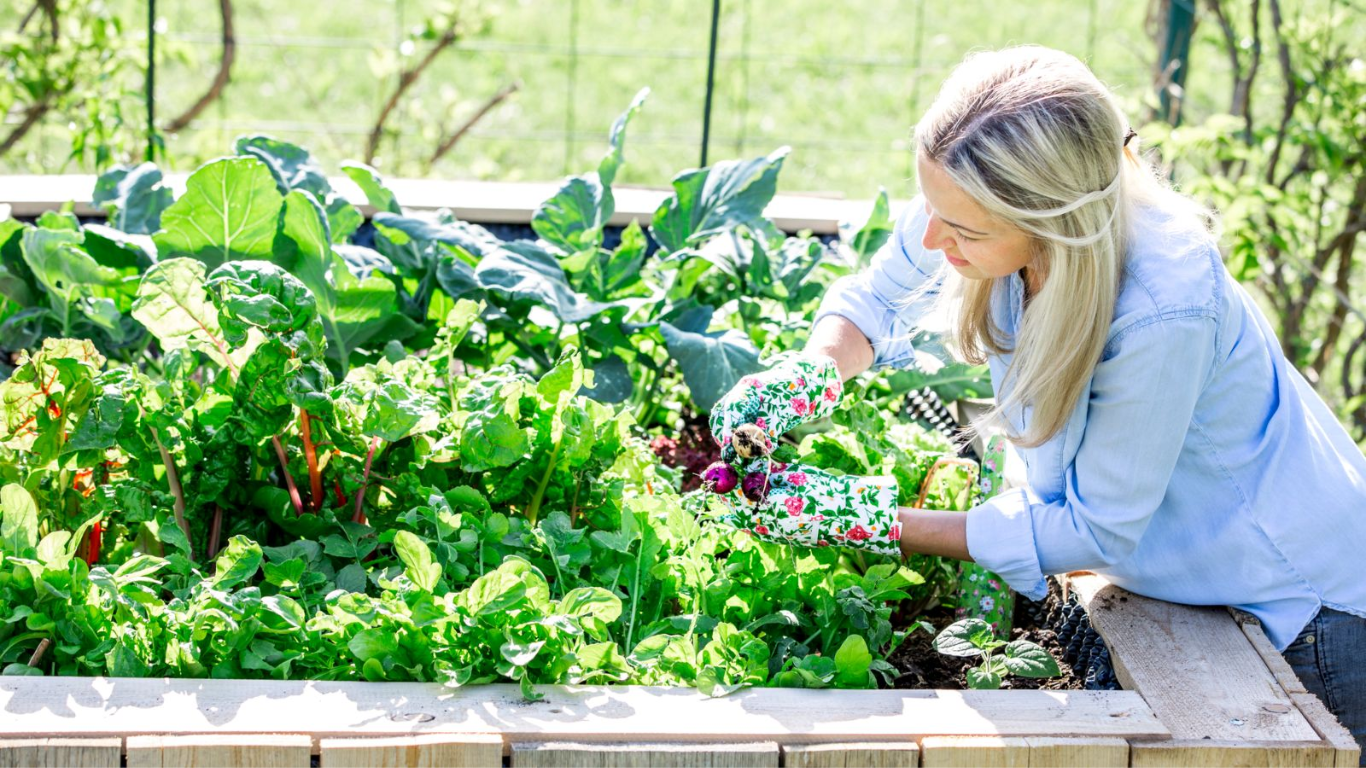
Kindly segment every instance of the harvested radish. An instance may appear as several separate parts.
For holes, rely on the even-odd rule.
[[[732,445],[741,458],[747,460],[767,456],[772,450],[771,443],[767,435],[761,428],[754,424],[745,424],[736,428],[731,439]]]
[[[709,466],[703,473],[703,485],[707,490],[721,494],[729,493],[734,490],[739,481],[739,476],[734,468],[723,462],[716,462]]]
[[[744,479],[742,485],[742,492],[746,498],[755,503],[759,503],[763,502],[766,496],[769,484],[768,477],[765,472],[751,472]]]

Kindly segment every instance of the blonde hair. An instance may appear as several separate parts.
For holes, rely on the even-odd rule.
[[[1066,424],[1104,350],[1121,284],[1131,229],[1141,206],[1157,206],[1169,212],[1161,227],[1171,230],[1203,231],[1214,222],[1210,212],[1170,189],[1154,164],[1138,156],[1136,138],[1126,142],[1129,124],[1117,99],[1075,56],[1037,45],[971,54],[954,70],[914,132],[918,152],[944,169],[955,185],[997,219],[1026,233],[1034,257],[1027,269],[1036,270],[1043,287],[1031,298],[1011,348],[991,315],[992,294],[1000,280],[971,280],[943,267],[939,309],[952,319],[956,354],[975,365],[985,362],[988,353],[1014,353],[1003,382],[996,382],[997,405],[973,425],[973,432],[988,423],[1008,426],[1004,413],[1029,405],[1032,414],[1024,434],[1009,434],[1015,444],[1035,447],[1057,434]]]

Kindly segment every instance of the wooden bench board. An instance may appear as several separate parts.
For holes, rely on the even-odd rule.
[[[1068,581],[1086,607],[1092,625],[1106,641],[1122,685],[1141,694],[1177,739],[1241,742],[1313,742],[1321,739],[1226,608],[1177,605],[1126,592],[1095,573],[1068,574]]]

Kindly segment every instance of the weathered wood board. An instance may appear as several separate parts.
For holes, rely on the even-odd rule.
[[[1069,582],[1086,606],[1092,626],[1101,634],[1110,650],[1120,682],[1127,689],[1139,692],[1177,739],[1208,739],[1235,742],[1316,741],[1320,738],[1225,608],[1184,606],[1138,596],[1121,589],[1095,574],[1068,574]]]
[[[750,689],[712,700],[690,689],[635,686],[542,686],[543,701],[525,702],[516,685],[492,685],[453,689],[436,684],[216,680],[0,677],[0,736],[50,736],[233,733],[311,733],[315,738],[450,732],[500,734],[510,741],[750,741],[776,739],[785,743],[840,740],[911,740],[931,735],[1079,735],[1162,738],[1171,734],[1136,693],[1125,691],[859,691]]]

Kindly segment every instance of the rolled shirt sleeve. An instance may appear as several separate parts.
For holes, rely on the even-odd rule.
[[[916,196],[901,213],[888,240],[873,257],[868,267],[860,272],[840,278],[827,291],[818,310],[813,326],[829,315],[839,315],[851,321],[868,339],[874,351],[874,368],[907,367],[915,361],[910,339],[919,319],[937,295],[942,255],[940,251],[926,251],[921,243],[928,221],[923,198]]]
[[[1095,367],[1091,384],[1084,432],[1073,460],[1064,472],[1064,498],[1044,501],[1027,488],[1018,488],[991,498],[967,512],[967,549],[977,563],[1001,576],[1016,591],[1038,601],[1046,595],[1044,575],[1101,568],[1117,563],[1134,551],[1165,495],[1192,420],[1196,404],[1212,369],[1216,346],[1216,318],[1204,314],[1157,318],[1122,331],[1110,343],[1113,352]]]

